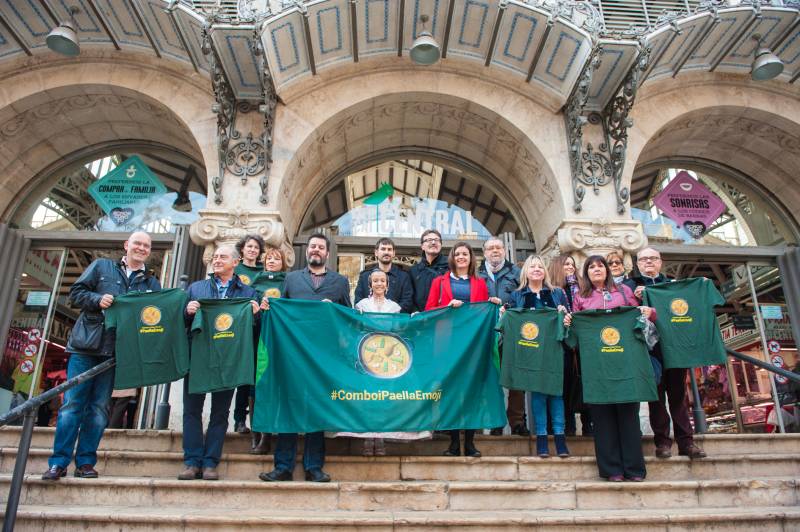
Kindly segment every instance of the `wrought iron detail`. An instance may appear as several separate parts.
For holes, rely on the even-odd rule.
[[[259,62],[259,73],[262,90],[262,102],[260,109],[263,114],[262,149],[264,164],[264,170],[259,182],[261,193],[259,200],[265,206],[268,202],[268,189],[269,179],[272,163],[273,134],[275,122],[275,112],[278,100],[277,95],[258,31],[254,31],[253,40],[253,52]]]
[[[246,184],[248,177],[256,176],[264,170],[265,159],[263,145],[259,139],[254,139],[253,134],[249,132],[244,140],[238,142],[229,148],[226,154],[225,165],[230,173],[237,177],[240,177],[242,184]]]
[[[236,104],[235,97],[216,53],[213,48],[213,44],[210,33],[210,27],[205,24],[202,34],[203,39],[202,52],[209,57],[213,90],[215,97],[215,104],[211,107],[217,116],[217,141],[219,164],[218,175],[211,179],[212,188],[214,193],[214,202],[219,205],[222,201],[222,187],[230,141],[238,139],[241,134],[234,128],[236,112]]]
[[[582,209],[581,204],[585,195],[585,189],[583,185],[591,185],[596,188],[597,184],[592,180],[587,180],[583,171],[584,161],[582,152],[583,144],[583,127],[588,121],[583,112],[589,97],[589,91],[594,71],[599,67],[602,53],[602,46],[596,46],[581,73],[577,84],[568,102],[564,113],[567,133],[568,147],[572,178],[573,198],[574,202],[573,209],[578,213]],[[590,165],[590,169],[594,168]]]

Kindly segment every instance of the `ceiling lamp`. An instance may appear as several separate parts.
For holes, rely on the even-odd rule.
[[[754,81],[765,81],[778,77],[783,71],[784,65],[780,58],[775,55],[763,42],[763,38],[759,34],[755,34],[752,38],[757,41],[755,56],[752,64],[751,77]]]
[[[425,66],[434,64],[439,60],[441,53],[440,47],[438,43],[434,38],[432,34],[425,29],[425,25],[430,18],[426,15],[421,15],[419,19],[423,26],[423,28],[421,32],[412,44],[409,55],[414,63]]]
[[[71,57],[79,56],[80,52],[79,39],[75,29],[76,25],[74,15],[78,13],[79,9],[75,6],[70,6],[68,10],[70,17],[70,21],[63,21],[47,35],[46,40],[47,47],[54,52]]]

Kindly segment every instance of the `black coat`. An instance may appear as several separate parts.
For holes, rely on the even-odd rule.
[[[433,279],[449,271],[449,266],[447,256],[441,254],[429,265],[424,254],[418,263],[413,266],[410,270],[410,275],[414,293],[414,311],[424,311],[427,301]]]
[[[126,274],[125,265],[120,261],[102,258],[92,262],[70,289],[70,300],[73,306],[81,308],[81,312],[71,333],[66,348],[68,353],[98,356],[113,356],[114,335],[104,330],[104,315],[99,305],[103,295],[108,294],[116,297],[134,291],[156,291],[161,289],[160,281],[143,270],[138,272],[130,280]]]
[[[484,261],[478,270],[478,276],[485,280],[490,297],[499,297],[504,305],[509,302],[512,292],[518,289],[520,278],[520,269],[514,264],[506,260],[500,270],[494,274],[494,280],[488,275],[487,268],[487,263],[484,259]]]

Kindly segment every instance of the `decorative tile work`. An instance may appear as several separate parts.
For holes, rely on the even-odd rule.
[[[522,62],[526,61],[537,26],[538,22],[536,18],[532,16],[518,12],[514,14],[511,23],[511,28],[503,48],[502,56]],[[512,42],[515,36],[515,32],[520,21],[529,21],[530,25],[527,36],[524,40],[525,44],[519,55],[515,55],[511,50]]]
[[[319,49],[319,53],[323,55],[334,52],[341,51],[343,46],[340,9],[338,5],[318,10],[316,14]],[[328,13],[332,13],[335,18],[334,24],[336,29],[336,45],[329,48],[325,48],[325,38],[326,30],[323,18]]]
[[[260,94],[260,85],[258,77],[258,63],[250,48],[250,42],[249,38],[243,35],[224,35],[227,50],[230,55],[229,60],[235,67],[237,74],[234,86],[238,85],[242,88],[256,89]],[[247,71],[247,75],[243,72],[243,68]],[[245,62],[244,66],[240,63]]]
[[[609,56],[615,56],[602,81],[597,89],[594,93],[589,95],[589,99],[597,99],[603,94],[609,82],[612,78],[618,81],[625,75],[625,72],[621,73],[617,70],[625,53],[625,50],[613,49],[604,49],[601,55],[601,69],[606,70],[605,66],[608,64]],[[592,85],[595,85],[594,79]]]
[[[202,52],[202,28],[201,23],[191,14],[181,9],[175,12],[178,24],[198,68],[207,72],[211,71],[208,59]]]
[[[32,49],[46,46],[44,39],[51,29],[52,25],[39,3],[32,0],[16,0],[0,2],[0,9],[3,13],[7,22],[12,26],[25,42],[28,47]]]
[[[433,0],[433,8],[431,13],[426,13],[430,18],[426,25],[426,27],[432,35],[437,36],[437,27],[439,20],[439,14],[440,0]],[[422,13],[420,11],[420,4],[422,0],[414,0],[414,13],[412,25],[413,29],[412,34],[412,40],[417,38],[419,34],[418,26],[422,26],[418,19]]]
[[[800,38],[800,31],[798,31],[783,45],[777,53],[781,58],[785,64],[789,65],[795,63],[800,57],[800,46],[798,46],[798,50],[796,54],[792,57],[788,57],[784,55],[788,49],[792,47]]]
[[[472,0],[467,0],[464,6],[460,24],[458,43],[463,46],[468,46],[474,48],[480,48],[489,11],[489,4]],[[470,10],[474,8],[482,10],[479,16],[480,20],[479,27],[474,42],[470,42],[465,35],[465,32],[468,31],[468,26]],[[475,33],[473,30],[471,33]]]
[[[731,17],[720,21],[712,34],[716,33],[718,34],[716,38],[713,42],[710,42],[711,35],[706,36],[706,40],[694,54],[690,58],[690,60],[704,60],[708,58],[724,38],[729,37],[735,34],[734,28],[737,26],[738,17]]]
[[[563,82],[573,65],[581,48],[582,42],[573,36],[561,31],[554,49],[547,62],[547,66],[545,72],[559,81]],[[571,53],[568,61],[561,74],[556,74],[552,72],[552,68],[555,61],[559,54],[560,49],[565,40],[574,43],[574,47]]]
[[[740,42],[730,55],[733,58],[745,58],[751,61],[756,50],[757,44],[751,37],[755,34],[760,34],[766,43],[770,43],[770,36],[776,33],[775,31],[784,19],[776,16],[763,16]],[[765,25],[770,25],[766,32],[763,30]],[[742,50],[743,47],[747,47],[749,51],[743,52]]]
[[[164,55],[183,61],[189,61],[174,27],[174,23],[167,13],[163,11],[163,4],[158,5],[152,0],[147,0],[142,10],[145,21],[150,27],[150,32],[157,46]]]
[[[275,56],[278,63],[278,68],[280,72],[284,72],[300,64],[300,55],[298,49],[294,25],[290,20],[278,26],[270,29],[270,36],[272,43]],[[286,58],[282,56],[278,42],[281,32],[285,33],[290,43],[293,54],[292,63],[285,63]]]
[[[365,0],[364,5],[365,31],[365,39],[368,44],[379,43],[384,43],[388,41],[389,31],[389,0]],[[382,6],[383,12],[382,34],[378,36],[374,36],[371,31],[371,26],[370,21],[371,15],[370,11],[373,4],[378,4]]]
[[[105,0],[104,2],[98,1],[96,3],[99,9],[107,19],[114,32],[117,39],[120,44],[138,45],[150,47],[142,30],[131,8],[130,2],[124,0],[113,2],[110,0]]]

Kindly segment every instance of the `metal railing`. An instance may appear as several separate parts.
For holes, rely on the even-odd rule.
[[[7,500],[5,515],[2,528],[3,532],[9,532],[13,531],[30,448],[36,415],[39,407],[66,391],[76,386],[86,382],[115,367],[116,361],[113,357],[105,361],[51,389],[26,401],[21,405],[0,416],[0,428],[22,417],[24,418],[17,455]]]

